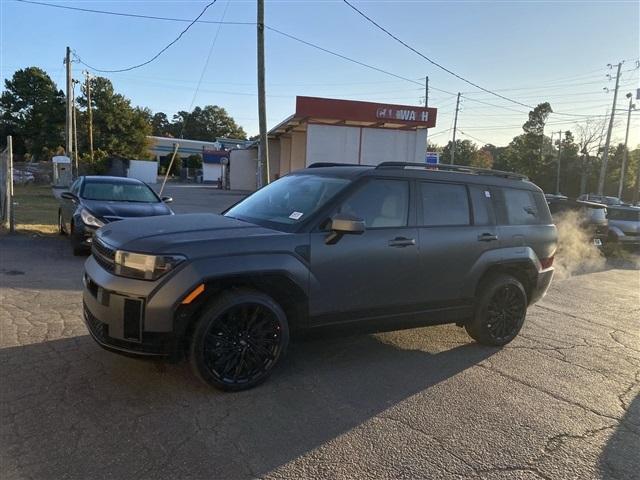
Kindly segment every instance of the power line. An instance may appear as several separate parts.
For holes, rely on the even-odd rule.
[[[126,17],[177,22],[190,23],[194,20],[188,19],[176,18],[127,13],[93,9],[54,4],[30,0],[14,0],[21,3],[37,5],[81,12]],[[255,25],[255,22],[220,21],[204,20],[198,19],[196,23],[215,24],[238,25]]]
[[[148,60],[142,63],[125,68],[109,70],[96,68],[86,63],[74,52],[74,56],[78,62],[95,71],[105,73],[114,73],[130,71],[139,68],[148,64],[155,60],[173,45],[180,40],[183,35],[200,19],[209,8],[217,2],[217,0],[213,0],[204,7],[200,13],[177,37],[158,52],[158,53]]]
[[[209,50],[206,60],[204,64],[189,107],[189,112],[193,108],[205,74],[208,67],[211,56],[213,52],[219,36],[222,27],[222,23],[219,23],[217,29]],[[231,0],[227,0],[223,13],[220,20],[224,21]],[[183,122],[182,131],[187,123]]]
[[[346,56],[297,37],[272,27],[265,25],[265,28],[271,31],[311,47],[359,65],[383,73],[424,87],[424,84],[415,80],[395,74],[377,67],[365,63]]]
[[[485,88],[459,75],[435,61],[425,55],[399,38],[388,30],[383,27],[352,4],[347,0],[342,1],[360,15],[372,24],[392,38],[430,63],[453,76],[485,92],[510,102],[527,108],[532,109],[533,107]]]

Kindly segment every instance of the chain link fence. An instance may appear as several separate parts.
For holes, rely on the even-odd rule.
[[[7,140],[7,145],[0,154],[0,223],[11,232],[14,231],[14,227],[13,190],[13,160],[12,137],[8,135]]]

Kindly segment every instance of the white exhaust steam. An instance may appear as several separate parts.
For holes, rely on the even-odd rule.
[[[602,252],[593,244],[590,233],[580,226],[584,217],[579,212],[569,211],[557,215],[554,220],[558,231],[558,247],[554,262],[556,279],[565,279],[577,274],[599,271],[605,269],[606,259]]]

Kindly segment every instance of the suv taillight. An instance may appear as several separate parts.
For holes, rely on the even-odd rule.
[[[549,268],[553,265],[554,257],[555,256],[551,256],[551,257],[540,259],[540,262],[543,269],[545,269]]]

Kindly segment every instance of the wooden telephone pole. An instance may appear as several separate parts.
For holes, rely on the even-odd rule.
[[[87,98],[88,127],[89,148],[90,152],[90,160],[92,164],[94,160],[93,138],[92,117],[91,87],[91,82],[90,84],[91,77],[89,72],[85,70],[85,86]]]
[[[270,182],[271,176],[269,160],[269,155],[267,131],[266,110],[265,77],[264,31],[264,0],[257,0],[257,62],[258,84],[259,138],[260,136],[259,147],[259,161],[260,171],[259,176],[260,186],[262,183],[263,171],[266,167],[266,184]]]
[[[450,164],[454,164],[456,148],[456,135],[458,115],[459,110],[460,98],[461,94],[460,91],[457,95],[456,108],[454,122],[452,142]]]

